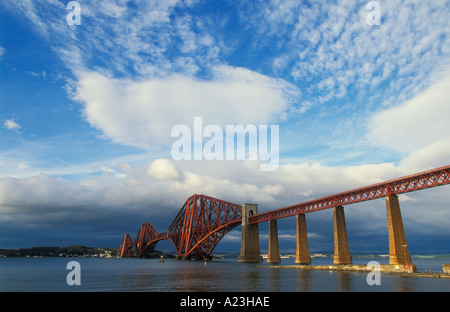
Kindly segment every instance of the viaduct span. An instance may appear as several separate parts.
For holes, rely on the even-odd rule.
[[[242,206],[204,195],[193,195],[187,199],[180,211],[165,233],[158,233],[150,223],[144,223],[141,227],[135,240],[131,239],[130,235],[126,234],[120,249],[120,257],[136,256],[140,258],[153,251],[158,241],[168,238],[174,245],[179,259],[209,259],[212,251],[217,244],[231,230],[241,223],[241,251],[238,261],[243,262],[261,262],[258,224],[262,222],[269,222],[269,231],[268,262],[275,263],[280,262],[277,228],[277,219],[296,216],[297,226],[297,241],[296,264],[307,264],[311,263],[308,244],[305,214],[316,211],[333,208],[334,224],[334,264],[352,264],[347,235],[344,211],[344,205],[352,204],[385,197],[386,201],[389,241],[389,253],[390,265],[412,266],[406,239],[399,203],[397,195],[444,185],[450,184],[450,165],[427,171],[321,198],[258,214],[257,204],[243,204]]]

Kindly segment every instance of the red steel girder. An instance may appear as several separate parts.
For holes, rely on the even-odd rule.
[[[241,219],[241,206],[204,195],[198,195],[196,194],[189,197],[167,231],[167,235],[173,242],[177,249],[178,256],[183,257],[189,257],[193,256],[199,258],[209,257],[211,252],[224,235],[239,223]]]
[[[129,234],[125,234],[123,242],[121,246],[119,247],[120,257],[124,258],[129,257],[130,257],[132,252],[132,248],[134,247],[134,243],[131,239],[130,235]]]
[[[145,251],[150,253],[153,252],[156,242],[155,240],[157,240],[159,236],[159,234],[150,223],[145,223],[143,224],[142,224],[135,241],[136,254],[138,257],[142,257]]]
[[[274,210],[259,214],[249,217],[249,223],[256,223],[265,222],[270,220],[293,216],[304,213],[327,209],[342,205],[342,206],[384,197],[388,195],[406,193],[444,185],[450,183],[450,165],[422,172],[399,178],[376,184],[337,194]]]

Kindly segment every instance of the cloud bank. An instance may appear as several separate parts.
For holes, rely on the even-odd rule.
[[[241,68],[226,66],[220,66],[214,69],[214,79],[206,81],[177,74],[161,79],[153,79],[142,81],[111,79],[94,72],[82,73],[77,84],[75,99],[83,103],[83,113],[89,123],[103,132],[106,137],[122,144],[134,146],[147,150],[155,149],[155,146],[169,146],[174,141],[170,136],[172,128],[179,124],[187,124],[193,129],[194,116],[201,116],[206,124],[228,125],[267,124],[284,117],[291,104],[292,99],[298,95],[297,88],[282,80],[275,79]]]
[[[222,162],[176,162],[166,159],[158,159],[142,166],[134,167],[125,163],[117,164],[99,176],[71,182],[43,174],[29,179],[0,178],[0,221],[4,226],[2,231],[7,231],[14,226],[33,232],[43,229],[65,229],[68,235],[81,231],[88,233],[94,232],[98,235],[108,234],[113,238],[107,241],[114,246],[115,241],[119,242],[123,232],[130,232],[133,237],[142,223],[151,222],[160,233],[166,230],[187,198],[196,193],[205,194],[239,204],[251,202],[259,205],[260,211],[266,211],[371,184],[412,173],[407,167],[399,167],[393,164],[365,165],[340,168],[327,167],[317,164],[280,165],[277,171],[270,174],[259,171],[253,162],[235,162],[226,165]],[[444,237],[448,231],[450,223],[445,202],[447,191],[445,186],[437,189],[402,195],[401,202],[405,225],[409,237]],[[356,242],[355,249],[360,245],[360,236],[383,237],[386,233],[385,204],[381,199],[346,207],[347,222],[350,234]],[[310,245],[323,242],[332,226],[332,216],[324,212],[308,214],[308,227],[312,235]],[[295,224],[286,221],[283,230],[287,235],[295,229]],[[430,213],[423,215],[424,206]]]

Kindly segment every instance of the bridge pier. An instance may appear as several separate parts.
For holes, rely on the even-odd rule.
[[[345,219],[344,210],[344,206],[336,206],[333,213],[334,217],[334,265],[352,264],[352,260],[350,252],[347,233]]]
[[[311,263],[308,241],[307,236],[307,232],[305,214],[298,214],[296,217],[296,235],[297,239],[296,244],[296,252],[295,263],[299,264],[306,265]]]
[[[386,196],[387,217],[388,221],[389,245],[389,263],[392,265],[412,265],[411,259],[408,248],[403,224],[402,219],[398,197],[395,194]]]
[[[277,221],[278,220],[274,219],[269,221],[269,226],[268,247],[268,255],[267,262],[270,263],[280,263],[281,259],[279,251],[278,236],[277,225]]]
[[[257,204],[242,204],[241,243],[241,247],[240,256],[238,257],[238,261],[241,262],[258,263],[262,261],[260,251],[259,234],[259,230],[258,223],[254,224],[249,224],[249,216],[252,215],[257,214]]]

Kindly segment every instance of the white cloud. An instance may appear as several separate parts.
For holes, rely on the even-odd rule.
[[[442,166],[448,165],[450,162],[450,138],[436,142],[414,151],[401,160],[400,165],[407,168],[411,169],[413,171],[421,171]]]
[[[13,120],[5,120],[3,125],[4,125],[5,128],[9,130],[16,131],[21,128],[21,125],[20,125]]]
[[[391,104],[414,94],[426,87],[439,65],[448,61],[450,42],[445,34],[447,18],[446,0],[437,0],[432,2],[404,3],[399,0],[390,1],[382,4],[382,25],[375,27],[369,26],[366,21],[367,13],[366,2],[344,1],[334,4],[323,1],[305,4],[290,0],[260,1],[256,3],[243,2],[235,7],[240,18],[239,26],[246,36],[238,37],[225,31],[230,21],[229,15],[211,17],[185,8],[196,5],[196,2],[176,1],[139,1],[135,4],[119,0],[100,4],[88,2],[82,2],[83,27],[71,27],[54,12],[66,12],[64,5],[56,1],[37,4],[23,0],[7,2],[6,6],[23,12],[40,32],[45,34],[68,67],[75,71],[83,70],[100,72],[111,77],[135,77],[145,80],[151,77],[166,77],[176,73],[183,75],[209,74],[211,68],[223,63],[230,53],[252,53],[262,48],[271,50],[257,62],[273,64],[273,72],[286,80],[292,79],[307,92],[303,99],[308,105],[297,111],[303,113],[315,104],[319,104],[346,96],[353,88],[352,101],[358,106],[363,100],[366,106],[381,102]],[[240,37],[250,41],[249,50],[238,51]],[[372,92],[382,84],[384,92]],[[267,75],[272,73],[260,71]]]
[[[48,74],[44,71],[40,72],[41,73],[37,72],[30,72],[32,76],[37,77],[41,77],[45,79],[47,75]]]
[[[214,79],[205,81],[182,75],[172,75],[166,78],[148,80],[137,82],[129,80],[112,79],[95,72],[81,73],[75,98],[84,103],[84,114],[89,123],[104,132],[105,136],[119,143],[150,150],[160,145],[168,146],[172,143],[171,130],[175,125],[185,124],[192,128],[194,116],[202,116],[204,124],[230,125],[267,124],[282,116],[290,106],[292,98],[298,94],[296,88],[284,81],[271,78],[245,69],[226,66],[220,66],[214,69]]]
[[[306,89],[304,100],[312,100],[317,105],[350,95],[347,102],[354,103],[354,111],[380,103],[390,105],[423,90],[440,70],[441,66],[449,63],[448,50],[450,46],[450,41],[446,33],[448,26],[448,3],[444,0],[429,2],[407,2],[394,0],[381,3],[381,26],[374,26],[367,25],[367,15],[371,12],[366,7],[368,1],[341,1],[334,3],[323,1],[311,1],[307,4],[285,0],[261,1],[251,6],[241,5],[241,19],[255,34],[255,40],[274,50],[273,70],[278,73],[285,72]],[[382,92],[375,91],[382,86]]]
[[[413,98],[399,106],[384,110],[376,114],[369,120],[367,137],[369,141],[375,145],[403,152],[413,152],[442,141],[443,143],[442,147],[446,146],[450,137],[450,124],[447,117],[450,116],[450,103],[448,95],[448,91],[450,87],[450,73],[442,79],[434,84],[426,90]],[[430,155],[432,159],[435,156]]]
[[[54,206],[79,205],[83,203],[96,206],[124,207],[141,203],[142,209],[146,209],[145,202],[157,202],[170,197],[170,203],[181,203],[189,196],[196,193],[201,193],[237,203],[254,202],[261,204],[264,209],[272,209],[378,182],[413,172],[398,168],[390,164],[368,165],[341,168],[325,167],[318,164],[280,165],[279,169],[270,174],[259,171],[259,165],[249,161],[196,161],[176,162],[165,159],[157,159],[146,165],[132,167],[128,164],[122,162],[115,165],[104,166],[102,175],[71,182],[44,174],[34,177],[21,179],[17,178],[2,178],[3,187],[0,196],[0,204],[23,206],[45,203]],[[111,195],[120,200],[111,200]]]
[[[151,163],[147,171],[148,176],[153,176],[153,177],[160,181],[169,180],[177,180],[180,174],[178,170],[176,168],[169,160],[165,159],[157,159]]]
[[[81,10],[81,26],[69,26],[64,17],[69,13],[64,4],[59,1],[38,1],[18,0],[16,1],[3,1],[2,5],[14,12],[20,12],[30,21],[33,28],[49,42],[54,50],[58,52],[67,67],[74,71],[83,70],[94,62],[96,70],[129,77],[131,73],[144,76],[163,76],[174,71],[180,70],[175,62],[180,53],[187,57],[192,57],[196,64],[211,60],[214,56],[218,47],[211,39],[206,41],[207,45],[200,43],[205,42],[203,38],[208,35],[208,26],[199,28],[201,18],[191,18],[189,14],[180,15],[174,15],[173,11],[177,8],[184,9],[196,3],[189,1],[181,1],[177,0],[169,1],[137,1],[133,2],[118,0],[104,2],[86,1],[80,2]],[[172,57],[168,54],[168,50],[180,52]],[[201,32],[198,36],[191,31],[194,27]]]

